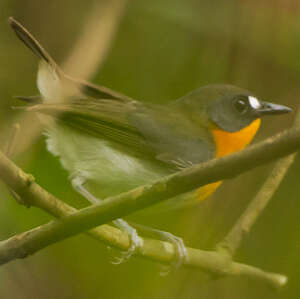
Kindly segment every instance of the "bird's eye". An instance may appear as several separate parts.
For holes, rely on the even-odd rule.
[[[242,98],[238,98],[234,100],[233,105],[236,111],[240,114],[244,114],[248,111],[249,105],[248,101],[246,99]]]

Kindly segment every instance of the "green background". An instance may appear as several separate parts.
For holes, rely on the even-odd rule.
[[[296,109],[299,104],[300,92],[300,3],[296,0],[278,0],[274,1],[194,0],[154,0],[150,1],[129,1],[106,59],[92,81],[107,86],[144,101],[161,103],[173,100],[200,86],[211,83],[230,83],[252,90],[258,98],[288,105]],[[18,260],[0,267],[0,298],[187,298],[219,298],[223,299],[248,298],[299,298],[300,290],[300,162],[298,158],[268,207],[262,214],[238,251],[236,260],[268,270],[285,274],[289,277],[289,284],[279,292],[272,290],[263,283],[243,278],[226,277],[216,280],[199,270],[181,269],[164,277],[160,276],[161,265],[137,257],[119,266],[112,265],[111,261],[118,252],[82,234],[51,246],[24,260]],[[63,62],[71,51],[96,1],[55,0],[49,1],[32,0],[26,1],[0,0],[0,141],[3,146],[7,138],[7,130],[23,116],[20,111],[12,110],[11,106],[17,103],[11,96],[38,94],[35,82],[37,63],[36,58],[18,41],[7,23],[7,19],[11,14],[26,25],[59,62]],[[169,231],[182,237],[188,246],[205,249],[212,249],[216,243],[221,240],[265,180],[272,165],[266,165],[227,181],[210,199],[195,208],[162,215],[142,217],[137,214],[130,217],[136,221]],[[14,157],[17,164],[35,176],[38,183],[56,196],[77,207],[83,207],[86,203],[81,197],[73,192],[66,171],[62,169],[58,160],[46,152],[44,136],[41,137]],[[47,222],[53,218],[37,208],[27,209],[14,201],[2,183],[0,189],[0,238],[5,239],[12,235]],[[265,119],[255,142],[291,126],[294,114]],[[27,126],[21,125],[21,136],[17,143],[17,147],[27,139]],[[38,120],[31,115],[31,124],[38,126]]]

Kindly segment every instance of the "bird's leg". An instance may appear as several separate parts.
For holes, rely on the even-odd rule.
[[[130,225],[134,227],[139,231],[142,233],[158,239],[172,243],[174,247],[176,255],[176,257],[172,263],[171,267],[169,266],[160,273],[162,275],[167,275],[170,271],[174,269],[178,269],[184,262],[186,260],[187,254],[187,250],[184,244],[183,239],[168,232],[160,230],[150,227],[130,222]]]
[[[131,227],[126,221],[120,218],[113,221],[113,224],[120,229],[124,231],[129,235],[130,239],[130,246],[128,250],[124,252],[121,257],[119,257],[114,261],[111,263],[115,264],[119,264],[124,262],[130,258],[143,244],[143,240],[139,237],[137,232],[135,228]],[[102,200],[97,198],[86,189],[83,185],[85,183],[85,179],[81,177],[74,177],[71,181],[73,188],[80,194],[85,198],[92,204],[98,204],[102,202]]]
[[[97,204],[101,202],[102,200],[97,198],[86,189],[83,185],[85,183],[85,179],[84,179],[81,177],[74,177],[71,181],[73,187],[75,191],[76,191],[89,201],[92,204]]]

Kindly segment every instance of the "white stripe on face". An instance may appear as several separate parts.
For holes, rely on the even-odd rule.
[[[248,99],[251,107],[256,110],[257,109],[261,107],[261,105],[257,98],[253,97],[254,96],[249,96]]]

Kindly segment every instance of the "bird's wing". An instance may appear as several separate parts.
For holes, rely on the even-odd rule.
[[[32,106],[28,109],[30,110],[54,116],[58,120],[69,126],[95,136],[109,140],[120,147],[132,155],[138,155],[176,169],[179,169],[210,159],[213,155],[214,148],[200,129],[196,131],[194,127],[178,113],[166,108],[154,106],[146,106],[133,101],[129,103],[119,102],[112,100],[92,100],[87,99],[65,104],[40,104]]]
[[[157,106],[141,105],[136,109],[135,113],[130,114],[130,120],[147,141],[148,146],[152,148],[156,154],[156,159],[175,165],[179,168],[184,168],[210,159],[214,156],[215,148],[213,138],[207,129],[199,124],[195,125],[185,114],[171,106]]]

